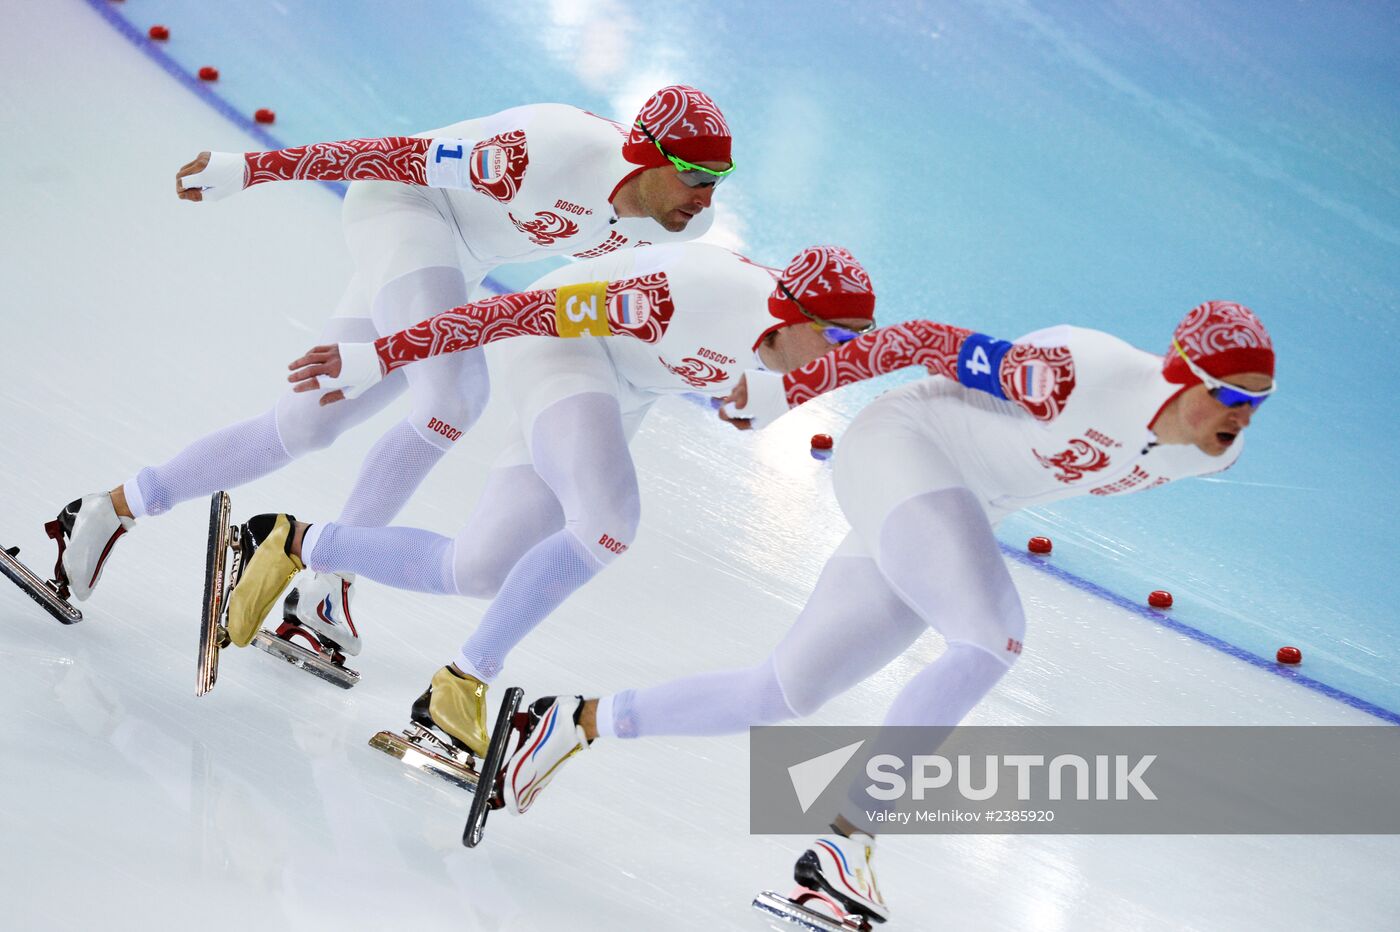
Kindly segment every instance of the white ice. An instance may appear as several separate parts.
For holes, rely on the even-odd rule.
[[[363,588],[357,614],[366,633],[361,686],[343,693],[259,652],[228,652],[215,693],[193,698],[206,507],[199,501],[142,523],[119,547],[81,625],[60,628],[8,583],[0,583],[0,920],[5,929],[300,928],[608,929],[763,929],[748,903],[760,888],[786,889],[801,838],[749,836],[746,737],[599,744],[566,770],[527,818],[495,817],[479,850],[459,845],[467,795],[414,777],[365,745],[373,731],[403,725],[409,703],[475,624],[485,603]],[[41,570],[53,557],[40,525],[71,497],[112,486],[209,429],[261,411],[278,395],[283,364],[308,345],[348,275],[334,197],[315,185],[268,187],[215,206],[178,203],[170,191],[174,169],[202,148],[247,149],[255,145],[133,48],[80,2],[7,3],[1,41],[3,342],[0,346],[0,543],[20,546]],[[805,437],[841,426],[824,410],[803,411],[758,438],[723,430],[703,409],[679,400],[660,407],[635,445],[644,488],[644,527],[630,555],[566,605],[513,656],[506,678],[528,692],[607,692],[693,671],[756,661],[789,624],[842,529],[825,466],[808,458]],[[878,865],[897,929],[1396,929],[1398,843],[1391,837],[957,836],[887,838]],[[1188,640],[1024,567],[1012,567],[1030,616],[1027,654],[971,721],[988,724],[1376,724],[1366,715]],[[308,520],[333,517],[367,447],[397,409],[331,449],[233,494],[236,515],[288,508]],[[495,409],[420,491],[401,521],[451,533],[468,512],[503,430]],[[816,722],[875,722],[905,679],[942,648],[931,635],[879,676],[822,710]]]

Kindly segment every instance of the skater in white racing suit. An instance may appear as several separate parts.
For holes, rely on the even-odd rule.
[[[516,413],[518,435],[493,467],[474,513],[456,538],[406,527],[366,528],[332,522],[306,525],[287,516],[260,516],[267,533],[229,599],[228,630],[235,644],[250,641],[272,606],[279,583],[304,565],[324,572],[351,572],[401,589],[494,598],[475,633],[435,676],[422,716],[477,756],[486,750],[486,686],[497,678],[509,651],[571,594],[628,551],[640,519],[640,491],[628,444],[651,406],[662,395],[697,392],[721,399],[738,383],[755,354],[775,373],[795,370],[874,327],[875,296],[866,272],[847,251],[834,247],[808,247],[778,274],[727,250],[702,244],[650,247],[558,270],[536,284],[574,295],[619,280],[649,284],[607,288],[606,301],[616,317],[651,315],[662,303],[672,306],[669,329],[655,346],[631,339],[554,341],[523,338],[504,344],[501,384]],[[451,349],[448,341],[409,336],[388,339],[409,355],[425,357]],[[329,371],[355,350],[341,346]],[[341,376],[320,388],[343,390]],[[322,371],[313,365],[304,372],[308,380]]]
[[[1267,331],[1251,311],[1238,304],[1214,301],[1197,306],[1181,321],[1163,357],[1141,351],[1105,333],[1068,326],[1039,331],[1012,343],[925,321],[883,328],[756,392],[750,379],[748,413],[771,417],[821,391],[907,365],[923,365],[938,376],[891,391],[861,411],[843,437],[834,456],[834,491],[852,529],[827,562],[799,619],[771,654],[751,667],[705,673],[646,689],[628,690],[597,700],[546,697],[532,705],[531,722],[503,774],[506,803],[523,812],[563,761],[597,738],[727,734],[804,715],[871,676],[899,655],[929,626],[945,636],[947,651],[906,683],[885,716],[884,725],[956,726],[1022,655],[1026,617],[992,531],[999,520],[1017,509],[1075,495],[1118,495],[1224,470],[1235,462],[1255,410],[1274,389],[1274,353]],[[870,862],[876,829],[861,782],[827,834],[813,843],[797,863],[797,881],[876,921],[888,917]],[[870,753],[930,754],[937,748],[882,746]],[[534,724],[547,719],[557,724],[545,737]]]
[[[695,239],[708,229],[715,186],[732,171],[730,131],[714,101],[694,88],[672,85],[649,98],[628,128],[571,106],[548,104],[523,106],[411,137],[353,140],[258,153],[203,153],[177,175],[177,195],[186,201],[216,200],[265,182],[296,179],[351,180],[342,221],[357,272],[322,334],[322,342],[367,342],[468,302],[485,275],[501,264],[536,260],[551,255],[592,258],[642,244]],[[348,403],[322,407],[314,396],[287,392],[270,411],[200,438],[163,464],[150,466],[108,493],[89,494],[68,506],[50,530],[60,546],[59,572],[79,600],[89,597],[118,538],[140,518],[162,514],[180,502],[239,486],[322,448],[408,390],[411,410],[372,447],[338,520],[348,525],[377,526],[389,523],[436,463],[475,422],[487,402],[490,386],[481,352],[458,352],[392,374],[374,389]],[[307,582],[299,616],[317,606],[329,607],[335,625],[324,632],[350,654],[360,649],[349,620],[349,579],[327,578]],[[315,626],[314,612],[301,620]]]

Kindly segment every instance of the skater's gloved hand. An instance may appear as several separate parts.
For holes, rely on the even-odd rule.
[[[783,374],[764,370],[747,370],[731,394],[725,398],[719,412],[720,419],[741,430],[761,429],[789,410]]]
[[[195,202],[219,200],[231,196],[244,188],[246,161],[242,153],[206,152],[180,168],[177,174],[177,198]]]
[[[326,392],[320,399],[320,404],[325,405],[344,399],[353,399],[383,379],[383,371],[374,343],[341,343],[313,347],[310,351],[289,365],[292,372],[288,377],[296,392],[320,390]]]

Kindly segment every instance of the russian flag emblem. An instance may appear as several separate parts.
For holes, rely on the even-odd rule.
[[[474,163],[475,177],[484,183],[490,183],[499,179],[504,173],[505,154],[502,148],[498,146],[484,146],[474,151]]]
[[[649,315],[649,302],[644,294],[635,290],[625,290],[616,295],[613,300],[613,319],[625,327],[635,327],[644,323]]]

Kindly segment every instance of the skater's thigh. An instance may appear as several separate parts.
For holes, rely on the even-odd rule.
[[[387,283],[423,268],[462,268],[456,228],[439,192],[390,183],[358,182],[351,185],[345,201],[343,221],[347,245],[354,261],[358,277],[372,297]],[[410,319],[394,329],[418,322]]]
[[[490,390],[486,360],[482,349],[438,355],[403,368],[411,395],[409,421],[425,441],[446,450],[471,428],[487,404]],[[447,310],[467,303],[469,293],[479,282],[466,280],[462,271],[456,267],[434,266],[415,269],[383,285],[372,299],[372,317],[381,334],[387,335]]]
[[[288,386],[276,404],[276,419],[280,438],[289,455],[295,456],[326,447],[342,433],[376,414],[402,393],[407,384],[403,369],[399,369],[358,397],[322,406],[319,391],[295,392]],[[368,303],[364,296],[362,283],[357,276],[348,286],[337,308],[336,314],[324,323],[317,339],[318,344],[346,342],[372,342],[379,337],[374,323],[368,316]],[[362,310],[365,316],[354,316]]]
[[[535,424],[542,413],[565,399],[587,393],[599,393],[618,397],[621,385],[615,367],[598,341],[590,338],[564,340],[546,337],[521,337],[501,342],[496,357],[497,383],[514,412],[527,448],[534,453]]]
[[[881,532],[890,513],[904,502],[932,491],[967,485],[960,469],[943,449],[939,440],[931,436],[897,404],[886,403],[882,398],[861,413],[847,430],[833,460],[833,487],[837,500],[857,539],[867,553],[878,556]]]
[[[876,563],[893,590],[930,625],[951,641],[974,643],[1010,663],[1020,653],[1025,631],[1025,618],[1019,598],[987,516],[974,494],[964,487],[934,490],[901,503],[888,514],[881,530]]]
[[[534,420],[529,433],[531,456],[536,472],[553,490],[563,506],[566,514],[573,515],[582,510],[598,512],[617,510],[637,498],[637,482],[618,399],[612,392],[590,390],[570,394],[543,408]]]
[[[374,342],[380,335],[371,316],[370,296],[361,275],[355,274],[344,290],[332,316],[322,324],[316,340],[317,345],[344,342]]]
[[[926,624],[890,587],[872,558],[842,549],[828,560],[812,593],[797,620],[774,651],[774,668],[787,700],[794,712],[806,716],[832,697],[865,680],[905,651],[926,629]]]

